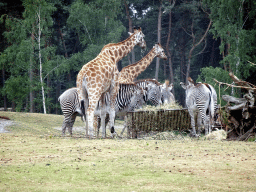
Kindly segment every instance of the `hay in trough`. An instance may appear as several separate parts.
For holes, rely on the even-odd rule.
[[[157,106],[145,105],[141,108],[139,109],[134,110],[136,111],[153,111],[162,110],[177,109],[182,109],[182,105],[181,107],[178,103],[174,102],[170,102],[172,103],[164,104]]]

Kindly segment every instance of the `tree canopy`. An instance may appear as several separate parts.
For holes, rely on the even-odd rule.
[[[141,26],[148,48],[142,53],[140,48],[136,48],[117,64],[119,69],[141,59],[159,40],[168,56],[168,61],[155,59],[144,72],[139,75],[138,79],[149,78],[157,78],[162,83],[167,79],[174,83],[175,96],[180,103],[184,105],[184,91],[180,87],[179,82],[185,82],[188,76],[195,80],[207,82],[213,84],[211,76],[224,82],[228,72],[233,71],[240,79],[245,79],[255,70],[255,66],[248,62],[256,63],[255,26],[256,4],[253,0],[234,1],[208,0],[139,0],[135,1],[119,0],[51,0],[36,1],[26,0],[18,1],[14,4],[9,1],[5,0],[0,3],[1,14],[0,19],[0,67],[1,71],[0,96],[0,106],[9,107],[16,111],[44,112],[44,104],[48,113],[60,113],[60,107],[58,101],[59,95],[67,89],[76,85],[76,76],[83,65],[97,56],[103,46],[109,43],[116,43],[126,39],[133,26]]]

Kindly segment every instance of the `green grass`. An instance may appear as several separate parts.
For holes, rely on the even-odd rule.
[[[87,139],[83,137],[61,137],[61,132],[53,128],[61,126],[63,117],[58,115],[49,115],[22,113],[0,112],[0,116],[6,116],[17,123],[7,129],[12,132],[0,134],[0,191],[118,191],[255,191],[256,187],[256,144],[252,142],[241,142],[213,141],[192,139],[188,140],[146,140],[124,139]],[[82,121],[78,119],[78,126],[83,126]]]

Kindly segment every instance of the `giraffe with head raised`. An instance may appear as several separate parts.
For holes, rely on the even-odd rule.
[[[156,56],[165,60],[167,59],[167,56],[165,55],[163,47],[158,43],[149,51],[149,52],[147,55],[137,62],[133,64],[131,64],[125,67],[120,71],[118,79],[119,83],[124,84],[128,83],[132,83],[138,75],[146,69],[151,63]]]
[[[118,71],[116,63],[128,54],[137,45],[144,48],[146,45],[143,34],[141,28],[134,28],[134,33],[129,33],[130,35],[127,39],[121,42],[117,43],[111,43],[104,46],[99,54],[96,58],[85,64],[79,72],[77,78],[76,84],[77,84],[79,100],[81,103],[82,110],[85,116],[86,111],[86,134],[88,137],[88,129],[93,129],[94,112],[96,108],[97,104],[103,93],[110,91],[110,114],[109,112],[110,124],[111,130],[114,130],[115,106],[115,98],[119,89],[118,76],[119,71]]]
[[[119,72],[118,77],[118,82],[121,86],[121,84],[125,84],[129,85],[132,84],[136,85],[134,82],[135,78],[148,67],[155,57],[158,57],[163,59],[167,59],[167,56],[165,55],[163,47],[158,43],[149,51],[149,52],[147,55],[137,62],[133,64],[131,64],[125,67]],[[103,131],[104,133],[105,127],[104,128],[105,123],[105,118],[107,111],[102,110],[101,113],[101,128]],[[102,108],[104,108],[104,105],[102,105]],[[96,123],[96,118],[95,121]]]

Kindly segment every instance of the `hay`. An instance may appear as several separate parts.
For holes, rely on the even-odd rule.
[[[227,138],[227,132],[223,130],[216,130],[218,131],[214,131],[209,134],[205,136],[205,139],[210,140],[223,140]]]
[[[171,102],[173,103],[164,104],[157,106],[145,105],[141,108],[139,109],[134,110],[136,111],[155,111],[162,110],[177,109],[182,109],[182,105],[181,107],[178,103],[175,102]]]

